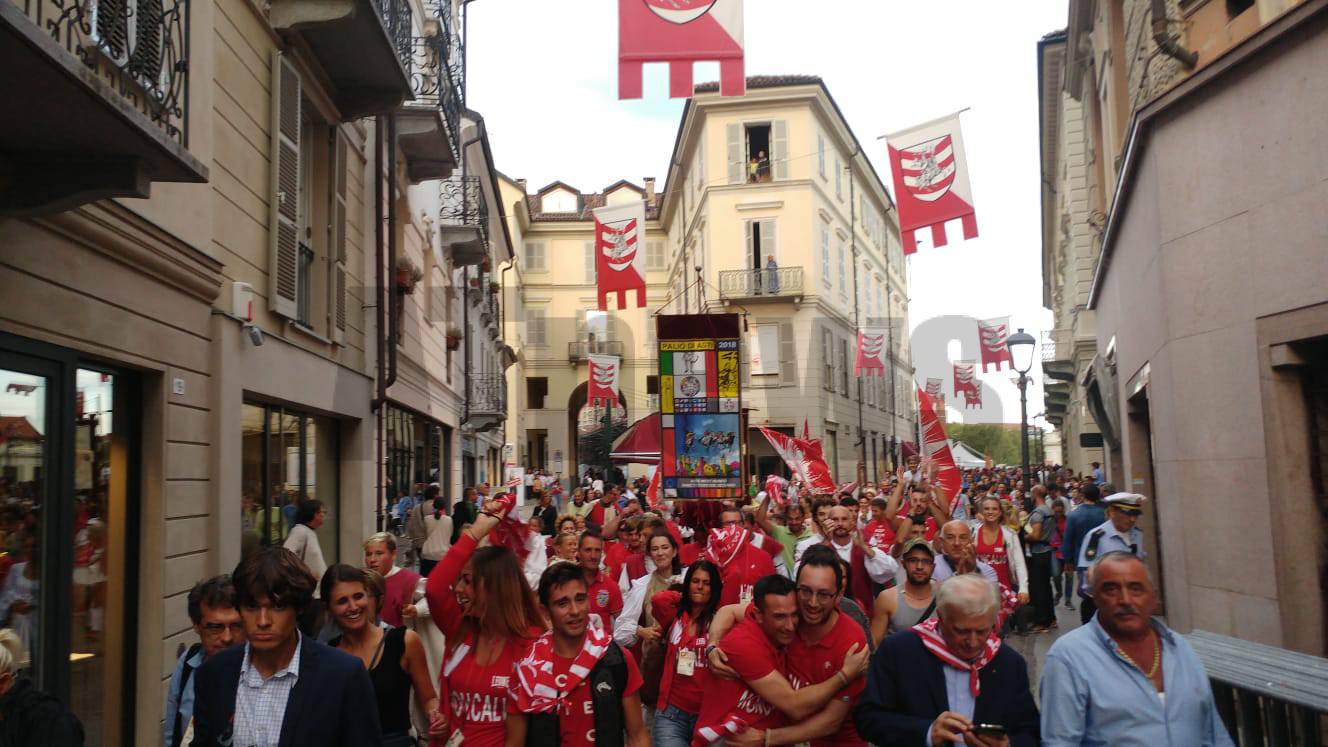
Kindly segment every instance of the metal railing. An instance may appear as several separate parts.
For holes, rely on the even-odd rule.
[[[507,386],[505,376],[501,374],[484,374],[470,376],[470,414],[475,415],[506,415]]]
[[[188,147],[189,0],[1,0],[10,2],[23,9],[28,18],[115,90],[118,94],[165,131],[171,139]]]
[[[1056,339],[1052,331],[1043,331],[1040,335],[1041,338],[1042,362],[1051,362],[1057,360],[1057,344]]]
[[[417,37],[413,39],[410,66],[410,79],[416,105],[433,106],[439,109],[446,125],[453,156],[459,157],[460,130],[463,101],[450,69],[446,63],[446,54],[439,40],[446,38],[446,33],[435,37]]]
[[[623,342],[614,340],[581,340],[568,343],[568,357],[570,361],[577,361],[586,360],[589,355],[610,355],[621,356],[623,352]]]
[[[412,25],[412,13],[409,0],[371,0],[383,22],[403,67],[409,70],[412,59],[413,48]]]
[[[1328,660],[1222,635],[1197,630],[1185,636],[1203,663],[1210,680],[1217,708],[1233,740],[1243,747],[1279,747],[1286,745],[1317,747],[1322,744],[1328,707]]]
[[[489,237],[488,209],[480,177],[455,175],[440,181],[440,223],[444,226],[468,226],[478,228],[487,244]]]
[[[719,292],[721,298],[750,298],[762,296],[771,297],[793,297],[803,295],[804,271],[802,267],[780,267],[772,269],[756,269],[721,271],[719,275]]]

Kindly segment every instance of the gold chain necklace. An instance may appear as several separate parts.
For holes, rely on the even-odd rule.
[[[1154,639],[1154,654],[1150,669],[1146,671],[1118,645],[1117,650],[1118,655],[1145,675],[1147,679],[1152,680],[1156,674],[1160,664],[1160,656],[1161,650],[1160,643],[1160,639],[1155,632]]]

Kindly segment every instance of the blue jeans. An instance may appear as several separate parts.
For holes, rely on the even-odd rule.
[[[688,747],[692,740],[698,716],[694,714],[689,714],[674,706],[670,705],[664,709],[656,712],[652,734],[652,744],[656,747]]]

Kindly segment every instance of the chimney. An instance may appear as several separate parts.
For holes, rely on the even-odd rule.
[[[516,179],[515,181],[517,185],[520,189],[523,194],[527,194],[527,180],[523,178],[521,179]]]
[[[655,201],[655,177],[646,177],[643,179],[645,192],[645,200],[648,205]]]

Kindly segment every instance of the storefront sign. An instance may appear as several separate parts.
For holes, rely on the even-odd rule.
[[[742,459],[740,378],[739,373],[739,317],[735,314],[711,315],[664,315],[657,317],[658,330],[661,425],[661,482],[665,499],[734,499],[742,497],[741,470]]]

